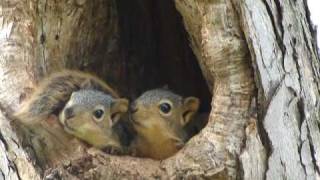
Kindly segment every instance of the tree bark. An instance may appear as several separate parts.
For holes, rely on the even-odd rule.
[[[258,123],[260,123],[261,131],[260,135],[263,137],[265,147],[268,151],[267,168],[265,174],[265,179],[314,179],[319,178],[319,140],[320,136],[319,131],[319,59],[317,53],[317,48],[314,43],[312,35],[312,25],[310,21],[306,1],[302,0],[292,1],[287,0],[281,1],[260,1],[244,0],[237,4],[239,8],[238,10],[243,27],[244,32],[249,46],[255,72],[256,82],[258,89],[258,104],[259,114]]]
[[[0,40],[0,71],[1,87],[0,85],[1,112],[0,116],[1,122],[0,128],[1,146],[1,160],[0,166],[2,179],[40,179],[37,169],[29,159],[25,150],[23,150],[15,133],[9,124],[9,119],[6,118],[6,114],[17,109],[20,101],[25,97],[24,93],[28,91],[28,87],[33,86],[38,72],[36,66],[41,63],[37,61],[34,49],[36,47],[37,41],[35,30],[35,19],[32,12],[36,9],[36,7],[24,1],[1,1],[0,7]]]
[[[122,75],[115,72],[113,64],[121,69],[123,63],[129,63],[122,59],[119,40],[117,1],[99,1],[73,0],[61,2],[41,0],[0,1],[0,103],[0,179],[168,179],[313,179],[320,178],[320,170],[319,91],[319,59],[313,39],[310,19],[305,1],[301,0],[292,1],[288,0],[219,0],[175,0],[176,7],[183,19],[184,26],[189,35],[190,43],[212,95],[211,111],[208,123],[204,129],[187,143],[184,148],[175,155],[163,161],[125,156],[114,156],[105,154],[93,149],[87,149],[80,159],[71,158],[57,166],[46,169],[37,165],[27,149],[23,149],[14,129],[11,128],[9,114],[17,110],[22,101],[26,99],[39,80],[48,73],[65,67],[99,71],[101,76],[110,76],[114,79],[122,79]]]

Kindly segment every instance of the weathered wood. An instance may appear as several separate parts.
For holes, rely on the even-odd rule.
[[[23,150],[16,135],[12,130],[9,124],[8,119],[3,115],[5,114],[0,113],[0,170],[0,179],[18,180],[19,179],[40,179],[40,177],[37,170],[34,166],[34,160],[30,160],[24,149]]]
[[[239,171],[241,172],[241,179],[245,179],[249,180],[253,179],[257,180],[261,180],[265,179],[266,164],[267,156],[266,151],[260,139],[259,134],[257,128],[257,119],[256,117],[252,117],[249,123],[250,123],[246,128],[245,146],[242,151],[240,157],[240,167]]]
[[[38,72],[36,66],[38,62],[35,57],[36,57],[34,49],[37,43],[37,34],[35,34],[36,22],[34,14],[36,8],[33,3],[28,3],[25,1],[1,1],[0,4],[0,80],[0,101],[1,105],[0,122],[1,166],[1,172],[3,179],[41,179],[33,163],[33,160],[30,161],[25,150],[21,148],[21,145],[15,133],[9,124],[9,120],[4,115],[12,110],[15,110],[22,99],[25,98],[25,92],[34,85],[37,72]]]
[[[212,154],[213,166],[210,168],[224,168],[227,172],[228,178],[233,178],[240,177],[238,157],[242,151],[243,143],[245,140],[245,127],[249,121],[248,113],[250,104],[253,94],[253,79],[249,63],[250,61],[247,46],[241,31],[237,15],[230,1],[202,1],[200,2],[191,0],[187,1],[180,1],[176,1],[177,8],[184,18],[185,26],[190,35],[193,49],[198,58],[200,64],[207,80],[214,79],[213,96],[213,105],[209,123],[203,131],[209,130],[209,134],[205,136],[209,136],[214,146],[214,154]]]
[[[240,18],[243,25],[243,29],[250,49],[254,67],[259,96],[258,102],[259,106],[259,120],[261,130],[265,145],[268,152],[266,179],[314,179],[319,178],[319,144],[320,140],[319,127],[319,118],[318,114],[319,108],[319,60],[316,53],[316,48],[313,43],[311,24],[307,12],[306,2],[302,0],[293,1],[287,0],[282,1],[248,0],[243,0],[240,2],[235,2],[239,7]]]
[[[115,1],[95,1],[75,0],[59,2],[53,1],[10,1],[0,1],[0,100],[1,104],[0,123],[0,178],[13,179],[39,179],[43,178],[86,179],[221,179],[319,179],[320,160],[319,103],[319,62],[312,39],[309,20],[307,16],[305,2],[301,0],[292,1],[264,0],[243,0],[239,1],[223,0],[178,0],[174,2],[183,19],[184,25],[189,35],[191,46],[213,95],[212,108],[207,126],[187,143],[185,147],[174,156],[162,161],[131,157],[106,155],[94,149],[87,149],[80,158],[70,160],[50,169],[39,168],[21,146],[5,115],[18,108],[21,101],[26,98],[33,87],[46,73],[65,67],[71,67],[98,71],[105,77],[109,69],[114,69],[113,63],[117,62],[126,63],[121,60],[118,41],[118,18]],[[103,63],[99,62],[101,58],[113,59]],[[111,77],[121,80],[122,73]],[[258,91],[256,95],[254,85],[254,79]]]

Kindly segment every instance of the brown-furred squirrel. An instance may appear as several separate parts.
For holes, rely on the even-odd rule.
[[[182,148],[188,138],[188,135],[185,128],[186,124],[190,121],[198,110],[200,101],[197,97],[190,97],[184,98],[166,89],[153,89],[145,92],[130,105],[130,116],[131,122],[136,132],[136,136],[131,144],[131,148],[135,151],[136,155],[142,157],[148,157],[161,160],[173,155],[180,149]]]
[[[74,153],[71,142],[75,137],[93,146],[102,149],[112,147],[121,148],[120,138],[115,129],[115,125],[120,118],[120,116],[126,112],[128,108],[128,100],[119,97],[115,91],[103,81],[96,77],[87,73],[77,71],[66,70],[52,74],[43,80],[29,99],[24,103],[22,107],[14,116],[18,121],[18,124],[32,134],[25,139],[31,144],[37,155],[39,161],[46,163],[55,159],[57,155],[62,155],[61,159],[70,156],[65,152]]]

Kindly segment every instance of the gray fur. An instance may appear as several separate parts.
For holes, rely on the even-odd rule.
[[[150,105],[157,103],[162,100],[168,99],[169,100],[174,104],[172,105],[178,106],[182,104],[182,102],[183,98],[180,96],[168,90],[164,89],[155,89],[147,91],[140,96],[136,101],[139,102],[143,103],[142,104],[147,106]]]
[[[72,93],[72,95],[70,98],[69,102],[72,102],[73,106],[75,104],[80,104],[84,106],[86,108],[92,108],[98,104],[100,104],[106,107],[106,108],[110,108],[113,101],[113,99],[111,96],[100,91],[94,90],[80,90]]]

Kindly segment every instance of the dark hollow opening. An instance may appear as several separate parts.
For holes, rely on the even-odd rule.
[[[189,43],[188,36],[183,24],[182,18],[176,9],[173,0],[152,1],[148,0],[116,0],[117,14],[112,13],[115,11],[106,12],[105,17],[115,16],[118,23],[117,36],[113,37],[115,46],[106,35],[101,35],[102,41],[100,41],[90,48],[91,61],[86,63],[74,59],[68,66],[71,67],[95,72],[99,77],[103,77],[113,87],[118,90],[120,95],[129,98],[131,101],[141,95],[144,91],[156,88],[160,88],[166,86],[174,92],[183,96],[195,96],[201,99],[200,113],[209,113],[211,109],[211,101],[212,97],[195,56],[193,53]],[[104,52],[113,45],[112,54]],[[105,29],[110,26],[110,22],[103,21],[100,23],[105,23]],[[204,126],[205,122],[198,122]],[[96,8],[100,8],[98,4]]]
[[[126,83],[128,88],[126,94],[130,94],[130,98],[134,98],[146,90],[154,88],[158,88],[167,85],[170,89],[179,94],[186,96],[192,95],[201,98],[201,112],[210,112],[211,95],[205,80],[202,75],[201,70],[198,64],[197,60],[190,47],[187,34],[184,28],[181,17],[175,8],[173,1],[169,0],[156,1],[142,0],[134,0],[130,1],[122,0],[117,1],[120,29],[121,50],[127,65],[127,76]]]
[[[157,1],[141,0],[118,0],[117,3],[119,20],[121,53],[122,53],[127,65],[126,83],[128,88],[124,94],[129,94],[131,99],[136,97],[148,89],[158,88],[167,85],[170,89],[179,94],[185,96],[195,96],[201,99],[200,113],[205,113],[211,110],[211,95],[196,58],[189,44],[188,35],[183,24],[182,18],[175,8],[174,1],[168,0]],[[192,134],[199,132],[198,125],[202,126],[207,122],[198,122],[197,128],[189,125],[189,131],[193,131]]]

